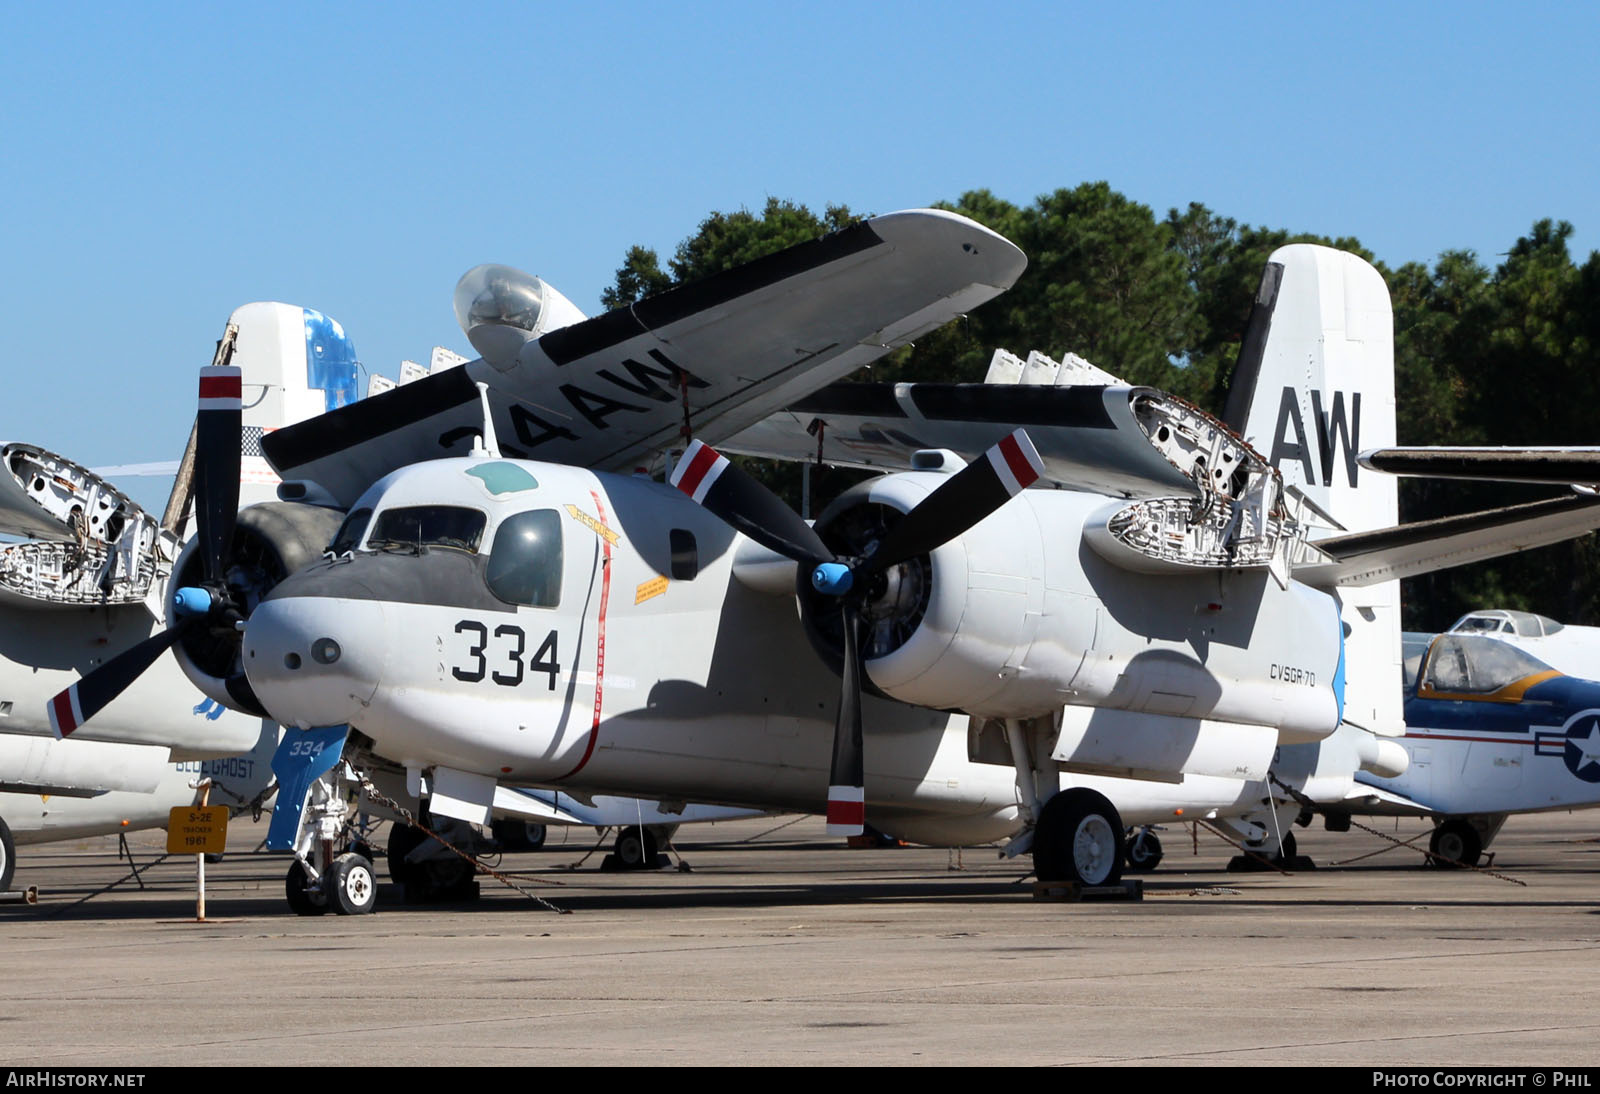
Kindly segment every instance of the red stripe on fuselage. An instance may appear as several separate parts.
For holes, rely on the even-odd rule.
[[[569,778],[583,769],[590,760],[596,745],[602,710],[603,684],[605,659],[606,625],[612,556],[611,540],[602,536],[603,551],[602,570],[602,586],[598,614],[594,704],[592,725],[584,753],[577,765],[562,778]],[[605,509],[597,492],[592,490],[591,494],[601,526],[607,528]]]

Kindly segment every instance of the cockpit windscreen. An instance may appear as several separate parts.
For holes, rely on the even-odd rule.
[[[438,505],[394,508],[379,512],[368,536],[366,545],[369,550],[416,549],[423,547],[443,547],[477,553],[486,523],[484,512],[464,507]]]

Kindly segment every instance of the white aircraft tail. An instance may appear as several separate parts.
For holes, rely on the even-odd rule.
[[[228,323],[237,329],[233,362],[242,368],[244,399],[241,480],[241,506],[275,499],[279,479],[262,455],[261,440],[265,434],[356,401],[361,395],[358,360],[351,340],[337,321],[313,309],[279,303],[249,303],[233,311]]]
[[[1356,256],[1316,245],[1296,244],[1278,249],[1270,256],[1253,309],[1223,418],[1281,471],[1286,488],[1298,491],[1350,533],[1391,527],[1398,522],[1396,480],[1361,469],[1356,458],[1363,449],[1386,446],[1396,441],[1392,316],[1387,288],[1378,271]]]
[[[1357,457],[1362,450],[1396,443],[1392,312],[1386,284],[1372,265],[1351,254],[1307,243],[1278,248],[1270,257],[1256,297],[1223,418],[1280,471],[1289,498],[1303,497],[1309,523],[1337,522],[1326,534],[1338,535],[1392,528],[1399,522],[1395,479],[1360,467]],[[1339,590],[1346,635],[1344,719],[1380,735],[1403,733],[1399,593],[1397,579]]]

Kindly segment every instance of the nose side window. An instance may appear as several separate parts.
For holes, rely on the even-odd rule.
[[[487,583],[494,596],[509,603],[539,607],[559,607],[563,564],[562,529],[558,511],[545,509],[526,512],[510,516],[500,524],[495,534],[485,573]]]

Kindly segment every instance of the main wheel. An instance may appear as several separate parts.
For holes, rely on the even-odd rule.
[[[1297,840],[1294,832],[1286,832],[1282,834],[1280,850],[1280,858],[1284,860],[1290,860],[1297,857]]]
[[[1147,872],[1155,870],[1163,858],[1163,849],[1157,836],[1147,829],[1142,829],[1128,842],[1126,855],[1127,867],[1130,872]]]
[[[654,865],[658,851],[654,836],[646,829],[635,826],[628,826],[621,830],[614,845],[614,852],[619,864],[628,869],[641,869]]]
[[[341,915],[358,915],[373,912],[377,894],[374,869],[370,860],[358,854],[346,853],[336,858],[324,878],[325,903]]]
[[[8,891],[11,886],[14,874],[15,864],[15,844],[8,826],[0,818],[0,891]]]
[[[1450,820],[1442,823],[1435,828],[1430,840],[1430,849],[1437,858],[1430,860],[1436,865],[1447,868],[1476,867],[1481,854],[1482,841],[1476,829],[1468,822],[1461,820]]]
[[[286,879],[286,896],[289,907],[299,916],[315,916],[324,914],[327,909],[327,898],[325,892],[319,887],[311,885],[309,876],[303,863],[297,858],[291,863]]]
[[[1111,885],[1120,880],[1125,852],[1123,823],[1113,804],[1098,792],[1080,787],[1059,792],[1046,803],[1038,820],[1033,845],[1035,871],[1040,881],[1070,881],[1090,886]]]
[[[420,871],[417,865],[406,861],[408,855],[423,843],[429,837],[414,825],[395,823],[391,828],[387,845],[387,868],[392,881],[402,885],[412,884]]]

